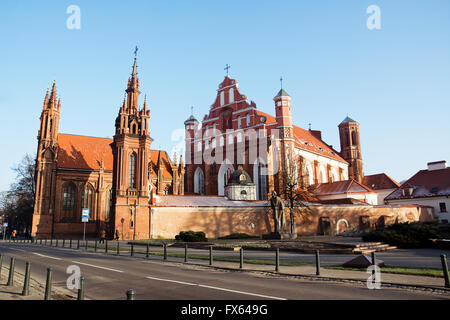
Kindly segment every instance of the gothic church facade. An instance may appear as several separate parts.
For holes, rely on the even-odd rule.
[[[181,157],[179,165],[175,157],[172,161],[165,151],[151,149],[152,139],[150,135],[149,125],[150,113],[145,98],[142,108],[139,107],[140,86],[137,74],[137,62],[135,58],[126,91],[126,95],[115,122],[115,136],[111,139],[58,133],[61,108],[61,100],[56,97],[56,86],[54,82],[50,95],[47,90],[40,120],[36,166],[36,190],[32,229],[32,236],[39,238],[78,237],[83,234],[83,224],[81,220],[81,209],[89,209],[90,220],[86,225],[86,236],[98,236],[104,229],[111,238],[118,230],[120,239],[131,239],[148,238],[150,233],[150,205],[156,194],[161,194],[184,195],[184,165]]]

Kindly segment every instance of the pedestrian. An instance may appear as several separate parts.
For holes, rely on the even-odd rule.
[[[15,241],[17,231],[14,229],[12,232],[11,236],[13,241]]]
[[[119,231],[120,230],[116,229],[115,236],[115,240],[119,240]]]
[[[100,234],[100,243],[105,243],[106,233],[105,229],[104,231],[103,229]]]

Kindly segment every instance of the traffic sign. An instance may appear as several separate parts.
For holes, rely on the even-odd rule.
[[[8,227],[8,223],[6,221],[4,224],[3,222],[3,227]]]
[[[83,208],[82,211],[82,222],[88,222],[89,220],[89,208]]]

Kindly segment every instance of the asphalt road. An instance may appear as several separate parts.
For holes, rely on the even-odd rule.
[[[100,300],[124,300],[127,289],[133,289],[137,292],[136,299],[163,300],[246,300],[273,299],[277,300],[346,299],[448,299],[448,296],[386,288],[379,290],[370,290],[362,285],[331,283],[316,281],[296,280],[279,277],[264,277],[245,273],[220,271],[208,268],[185,265],[171,262],[163,262],[160,257],[152,257],[148,260],[139,257],[117,256],[112,252],[108,255],[101,253],[91,253],[65,248],[45,247],[34,244],[8,243],[3,241],[0,245],[0,253],[4,256],[3,261],[4,266],[8,265],[8,257],[16,257],[16,270],[23,273],[26,261],[30,261],[32,265],[32,277],[44,284],[47,267],[51,266],[53,270],[53,287],[65,288],[68,277],[67,268],[72,265],[76,265],[81,269],[81,273],[86,279],[86,298]],[[1,281],[6,281],[4,273]]]

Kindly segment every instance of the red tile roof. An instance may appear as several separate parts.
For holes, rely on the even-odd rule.
[[[94,170],[99,170],[103,158],[104,164],[104,169],[111,171],[113,170],[113,157],[111,145],[114,141],[111,139],[67,134],[58,134],[58,143],[59,147],[58,152],[58,159],[57,164],[58,168],[71,169]],[[172,179],[172,172],[170,159],[165,151],[162,151],[163,169],[163,178]],[[153,171],[157,173],[158,158],[159,150],[150,150]]]
[[[403,184],[396,190],[386,197],[385,200],[407,199],[414,198],[422,198],[444,196],[450,196],[450,166],[444,169],[432,170],[421,170]],[[406,188],[413,188],[413,192],[411,196],[407,192],[404,197],[402,190]]]
[[[381,174],[369,175],[364,177],[363,182],[363,184],[375,190],[388,189],[399,188],[400,184],[382,172]]]
[[[333,149],[324,142],[316,137],[309,131],[293,125],[293,132],[295,140],[296,146],[304,150],[316,153],[329,158],[342,162],[347,163],[339,154],[338,152]],[[276,119],[272,116],[268,114],[258,110],[256,110],[258,115],[266,117],[266,125],[276,123]]]
[[[352,179],[348,180],[340,181],[329,183],[322,183],[310,186],[308,189],[313,195],[318,196],[330,195],[352,193],[371,193],[375,191],[368,187]]]
[[[59,147],[58,152],[58,160],[57,164],[58,168],[78,169],[95,170],[99,170],[103,158],[105,170],[113,170],[113,158],[112,149],[110,145],[113,141],[113,139],[84,136],[65,134],[58,134],[58,143]]]

